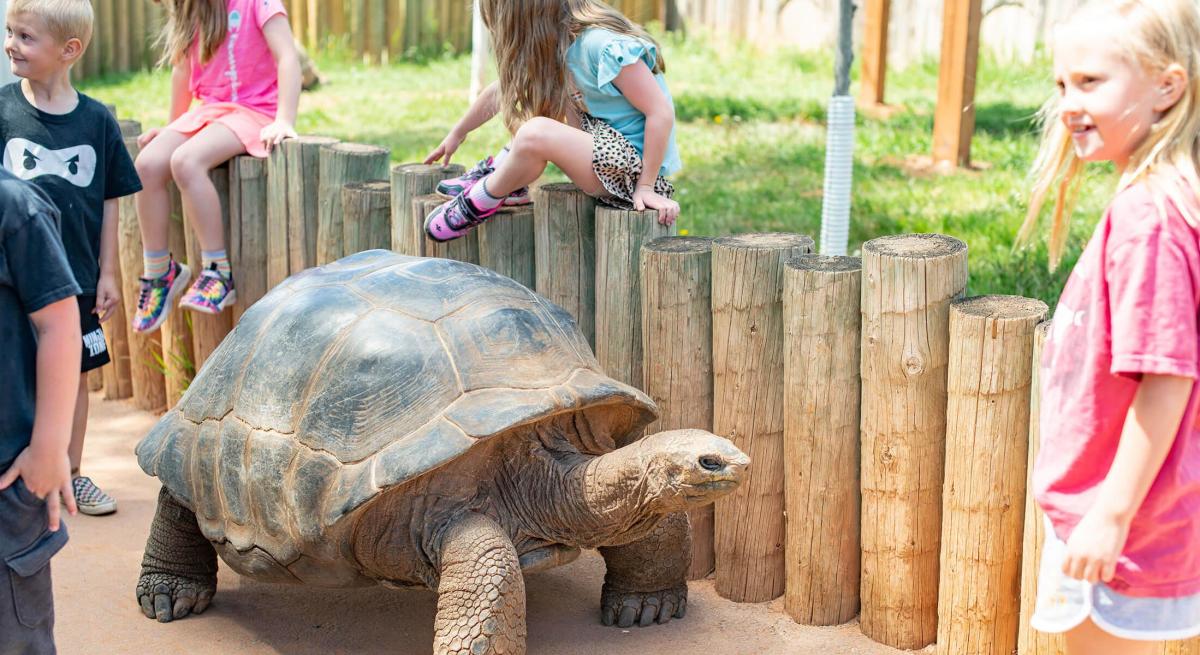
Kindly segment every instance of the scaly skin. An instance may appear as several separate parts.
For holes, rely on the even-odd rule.
[[[626,628],[636,624],[643,627],[656,623],[665,624],[673,618],[682,618],[686,612],[687,596],[686,579],[692,556],[692,546],[688,519],[684,512],[667,515],[648,536],[627,545],[598,549],[605,560],[607,569],[601,599],[601,619],[604,625]]]
[[[217,558],[213,546],[201,533],[194,514],[175,500],[164,487],[160,491],[158,505],[146,546],[141,573],[136,589],[137,600],[145,616],[165,623],[185,617],[190,613],[200,614],[208,607],[216,588]]]
[[[525,587],[517,555],[509,538],[498,524],[489,518],[476,514],[468,514],[449,526],[444,535],[441,553],[438,607],[435,624],[434,652],[438,655],[522,655],[526,654]]]

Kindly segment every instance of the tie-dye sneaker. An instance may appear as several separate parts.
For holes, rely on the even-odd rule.
[[[226,308],[236,303],[236,293],[232,277],[227,278],[217,271],[216,264],[211,264],[209,268],[203,271],[192,286],[180,301],[180,306],[194,311],[210,314],[219,314]]]
[[[191,276],[189,268],[176,262],[172,258],[169,263],[167,274],[155,279],[140,278],[140,290],[137,309],[132,321],[132,329],[139,333],[148,333],[158,329],[166,318],[176,299],[187,286]]]
[[[442,204],[428,215],[424,224],[425,230],[431,239],[440,242],[450,241],[461,237],[496,214],[500,206],[485,211],[478,208],[469,200],[468,193],[474,182],[464,192]]]
[[[458,197],[480,179],[494,172],[494,157],[489,157],[477,163],[474,167],[458,177],[441,181],[437,187],[437,191],[445,196]],[[527,205],[532,202],[528,187],[523,187],[510,194],[504,201],[504,206],[520,206]]]

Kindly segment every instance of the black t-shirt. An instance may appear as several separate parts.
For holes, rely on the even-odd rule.
[[[34,329],[28,315],[60,300],[80,294],[80,289],[73,276],[60,238],[58,212],[43,192],[34,185],[19,180],[5,170],[0,170],[0,377],[4,390],[0,397],[0,471],[4,471],[31,440],[35,406],[37,344]]]
[[[94,294],[99,274],[100,242],[104,201],[139,192],[142,187],[121,135],[117,122],[103,105],[80,92],[77,108],[66,114],[50,114],[33,107],[26,98],[18,81],[0,88],[0,140],[3,144],[3,167],[21,179],[31,181],[43,189],[60,211],[62,218],[62,240],[72,270],[84,294]]]

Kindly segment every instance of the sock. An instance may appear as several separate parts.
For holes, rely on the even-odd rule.
[[[170,260],[170,254],[168,250],[154,251],[144,250],[143,257],[144,270],[143,275],[146,279],[155,279],[163,277],[168,273]]]
[[[486,182],[491,177],[490,175],[483,178],[471,188],[468,194],[468,199],[477,210],[486,211],[499,207],[503,203],[503,198],[497,198],[493,196],[487,191]]]
[[[203,270],[209,270],[214,263],[216,266],[216,271],[226,278],[231,278],[231,267],[226,250],[222,249],[217,251],[201,251],[202,264]]]
[[[506,146],[498,153],[493,157],[492,165],[493,169],[498,168],[503,160],[507,157],[510,152],[510,148]]]

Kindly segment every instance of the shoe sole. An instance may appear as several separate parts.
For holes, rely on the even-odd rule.
[[[143,334],[151,333],[159,329],[168,317],[178,298],[191,279],[190,268],[186,265],[180,264],[180,270],[176,278],[168,292],[167,298],[160,316],[148,327],[142,330],[134,329],[134,331]]]
[[[105,503],[85,506],[81,504],[77,504],[78,512],[90,516],[100,516],[112,514],[117,511],[117,505],[115,500]]]
[[[506,207],[516,207],[527,206],[533,204],[532,198],[527,197],[520,200],[515,200],[511,197],[506,199],[502,204]]]
[[[229,292],[218,306],[216,311],[212,311],[206,307],[199,306],[181,302],[180,306],[194,312],[212,315],[219,315],[227,308],[235,304],[237,300],[236,289]]]

